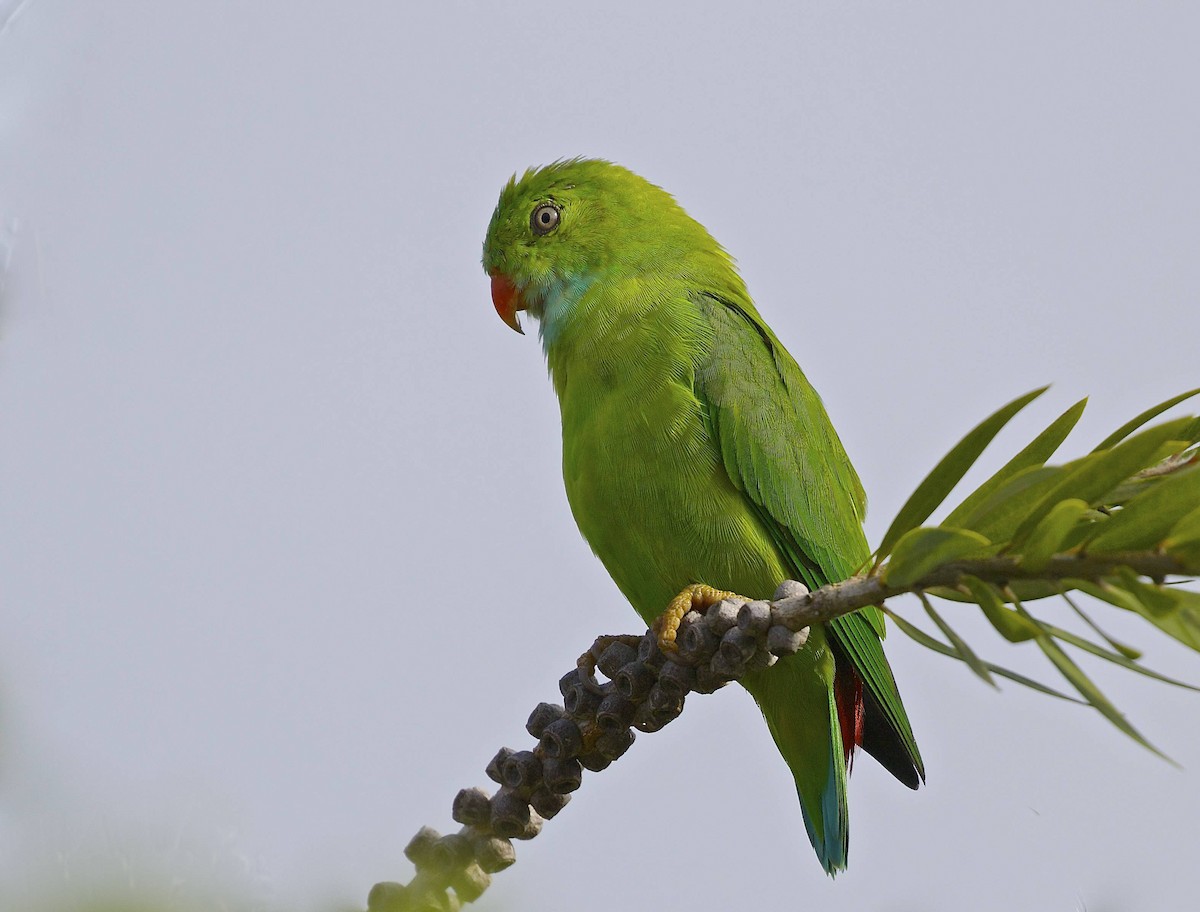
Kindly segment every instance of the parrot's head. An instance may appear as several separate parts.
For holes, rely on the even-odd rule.
[[[491,278],[492,300],[499,315],[514,331],[523,332],[517,313],[524,309],[545,323],[545,303],[556,292],[582,289],[607,272],[637,272],[665,259],[662,253],[715,245],[703,227],[689,217],[667,192],[619,165],[596,159],[570,159],[527,171],[519,179],[515,174],[503,189],[489,224],[483,250],[483,268]],[[571,294],[557,294],[555,300],[570,300]]]

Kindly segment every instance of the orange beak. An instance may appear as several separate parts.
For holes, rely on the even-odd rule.
[[[516,312],[525,309],[520,300],[520,296],[516,288],[510,280],[502,274],[494,273],[491,277],[491,292],[494,305],[498,314],[507,325],[518,333],[524,334]]]

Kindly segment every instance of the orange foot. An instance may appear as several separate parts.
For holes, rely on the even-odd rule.
[[[660,649],[669,656],[677,651],[675,640],[681,620],[691,610],[705,611],[713,605],[727,598],[743,598],[732,592],[718,589],[705,584],[691,584],[672,599],[665,611],[655,620],[651,628],[657,636]]]

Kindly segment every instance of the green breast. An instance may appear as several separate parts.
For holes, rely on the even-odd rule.
[[[672,313],[633,318],[612,326],[607,338],[590,335],[587,348],[572,344],[570,333],[562,333],[547,353],[562,411],[564,479],[568,498],[579,529],[624,594],[648,623],[690,582],[703,582],[754,597],[767,597],[787,574],[775,548],[741,494],[730,482],[708,430],[702,406],[693,392],[694,362],[705,341],[705,327],[689,315]]]

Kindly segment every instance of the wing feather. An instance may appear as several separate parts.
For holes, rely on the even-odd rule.
[[[736,487],[746,496],[791,570],[811,588],[848,578],[866,562],[870,550],[861,526],[865,513],[865,492],[815,390],[748,301],[740,302],[704,292],[693,299],[713,330],[712,345],[696,372],[696,391],[707,411],[707,420],[719,444],[726,472]],[[922,762],[893,676],[882,649],[883,617],[873,608],[834,620],[829,626],[834,647],[855,667],[870,698],[867,702],[869,715],[884,720],[895,739],[880,739],[877,725],[863,745],[903,781],[915,787],[917,777],[924,778]],[[906,763],[898,763],[892,740],[899,741]]]

